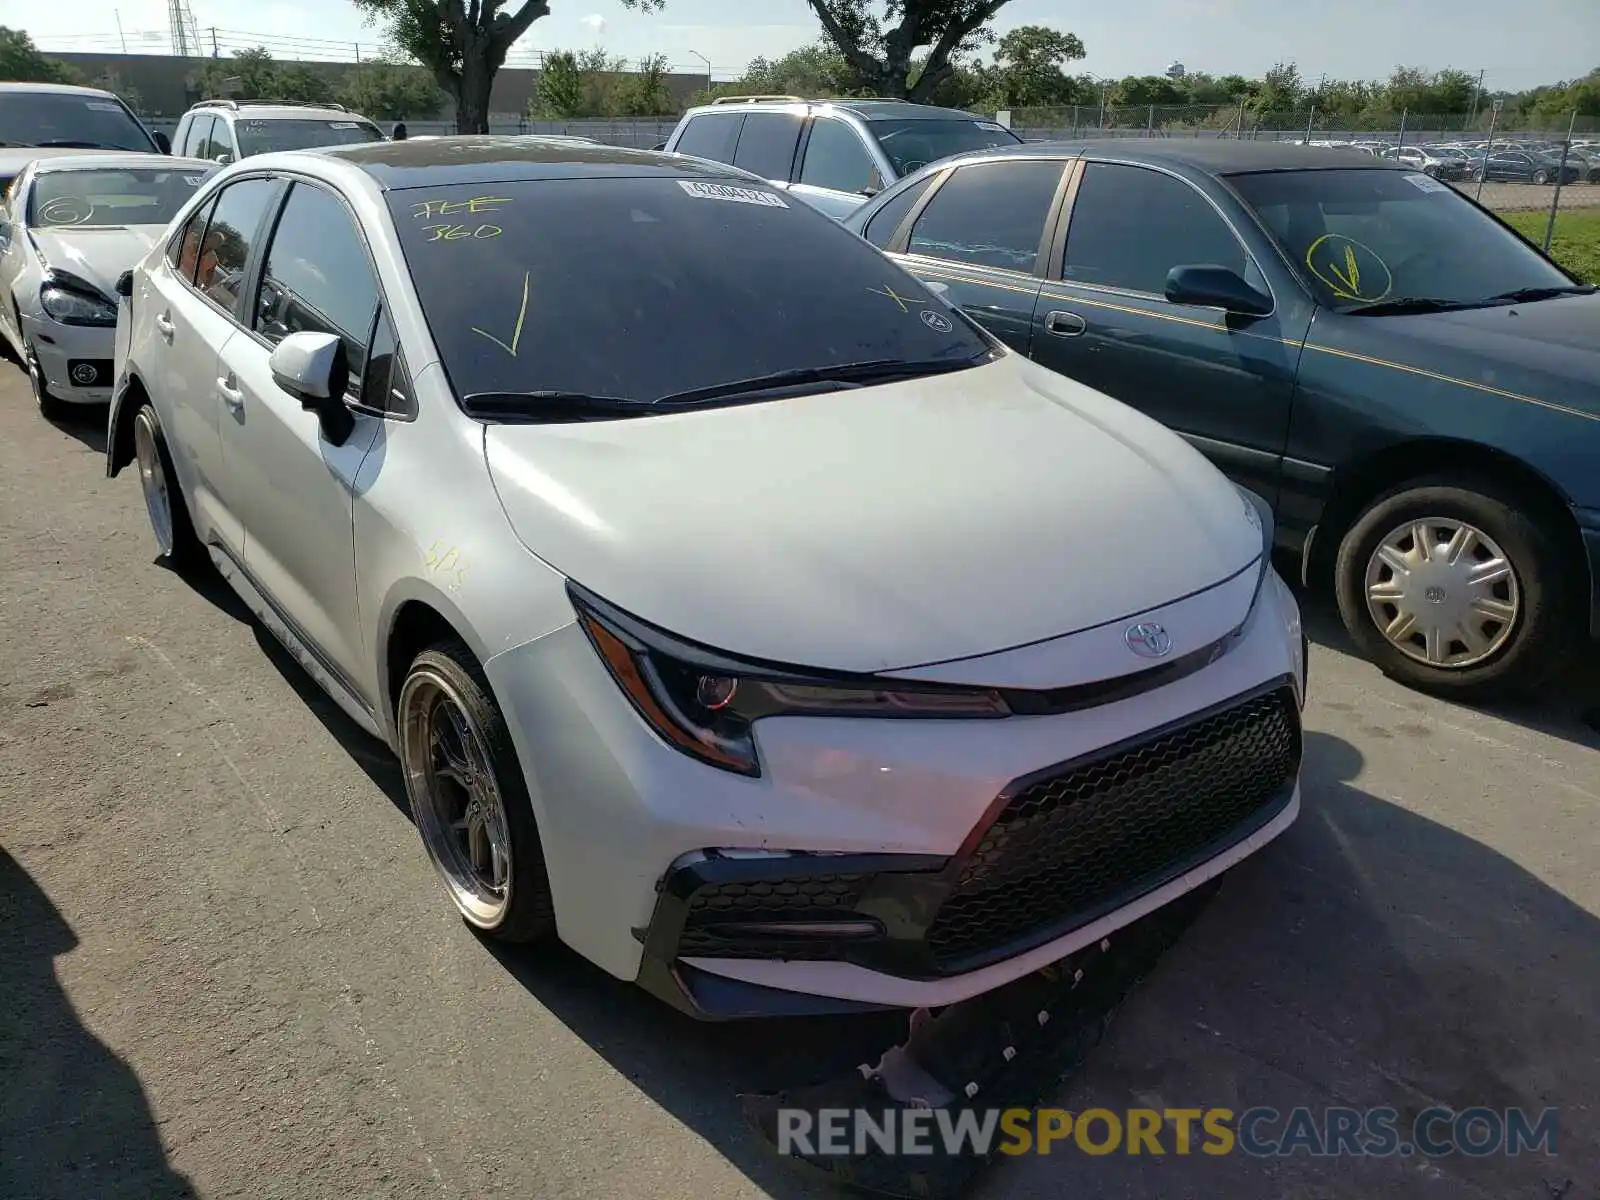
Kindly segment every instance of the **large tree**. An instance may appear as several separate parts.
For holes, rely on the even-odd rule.
[[[29,34],[22,30],[0,26],[0,79],[8,81],[60,83],[76,83],[76,72],[61,61],[47,57],[38,51]]]
[[[513,44],[539,19],[550,14],[550,0],[352,0],[371,19],[386,26],[394,45],[429,69],[440,86],[455,102],[458,133],[488,133],[489,105],[494,80]],[[658,11],[666,0],[620,0],[624,7]]]
[[[821,22],[825,35],[864,83],[877,94],[922,102],[931,96],[957,72],[957,57],[993,40],[990,24],[1008,0],[850,0],[806,0]],[[928,47],[926,55],[919,58],[917,51]]]

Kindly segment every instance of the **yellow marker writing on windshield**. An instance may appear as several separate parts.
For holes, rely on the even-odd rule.
[[[909,304],[918,298],[902,296],[895,291],[892,286],[887,286],[881,289],[877,288],[868,289],[876,294],[884,295],[897,303],[902,312],[910,312]]]
[[[531,272],[525,272],[519,309],[509,344],[484,330],[471,326],[471,331],[484,337],[499,346],[512,356],[516,358],[528,306],[531,277]]]
[[[1385,262],[1368,246],[1342,235],[1326,233],[1311,243],[1305,254],[1306,266],[1337,299],[1370,302],[1381,300],[1390,293],[1394,285],[1392,273]],[[1368,259],[1368,282],[1374,285],[1364,289],[1360,264],[1362,254]],[[1327,249],[1319,265],[1319,250]],[[1376,280],[1382,278],[1382,288],[1376,286]]]
[[[478,196],[473,198],[454,200],[436,199],[419,202],[413,206],[413,219],[420,219],[469,213],[492,211],[497,207],[511,202],[510,197]]]

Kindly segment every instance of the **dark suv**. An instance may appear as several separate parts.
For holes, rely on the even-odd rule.
[[[794,95],[724,96],[710,105],[690,109],[662,149],[737,166],[762,177],[838,219],[843,219],[877,192],[934,161],[968,151],[1019,144],[1021,140],[997,122],[963,111],[890,100],[866,98],[807,101]]]

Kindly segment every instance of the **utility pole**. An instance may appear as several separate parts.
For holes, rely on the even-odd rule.
[[[212,26],[210,30],[212,46],[212,58],[220,58],[218,42],[217,27]]]
[[[114,15],[116,22],[121,48],[124,55],[128,53],[125,34],[120,19],[120,10],[114,10]]]
[[[1475,123],[1476,115],[1482,94],[1485,75],[1485,71],[1481,69],[1479,75],[1473,101],[1471,113],[1468,124],[1469,130]]]
[[[688,52],[694,57],[698,59],[705,65],[706,73],[706,89],[708,102],[711,98],[711,94],[713,89],[712,68],[712,64],[708,57],[692,50]]]
[[[1577,107],[1572,112],[1566,139],[1563,143],[1562,153],[1551,203],[1550,214],[1542,247],[1545,254],[1549,253],[1558,212],[1560,198],[1577,117]]]
[[[1496,98],[1493,103],[1492,112],[1484,154],[1484,159],[1479,176],[1475,199],[1481,201],[1482,190],[1489,173],[1489,161],[1493,154],[1495,128],[1503,105],[1503,100]]]

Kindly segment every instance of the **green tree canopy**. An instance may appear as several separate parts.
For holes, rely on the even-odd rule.
[[[78,73],[66,64],[46,56],[37,49],[30,35],[23,30],[0,26],[0,79],[23,82],[72,83],[81,82]]]

